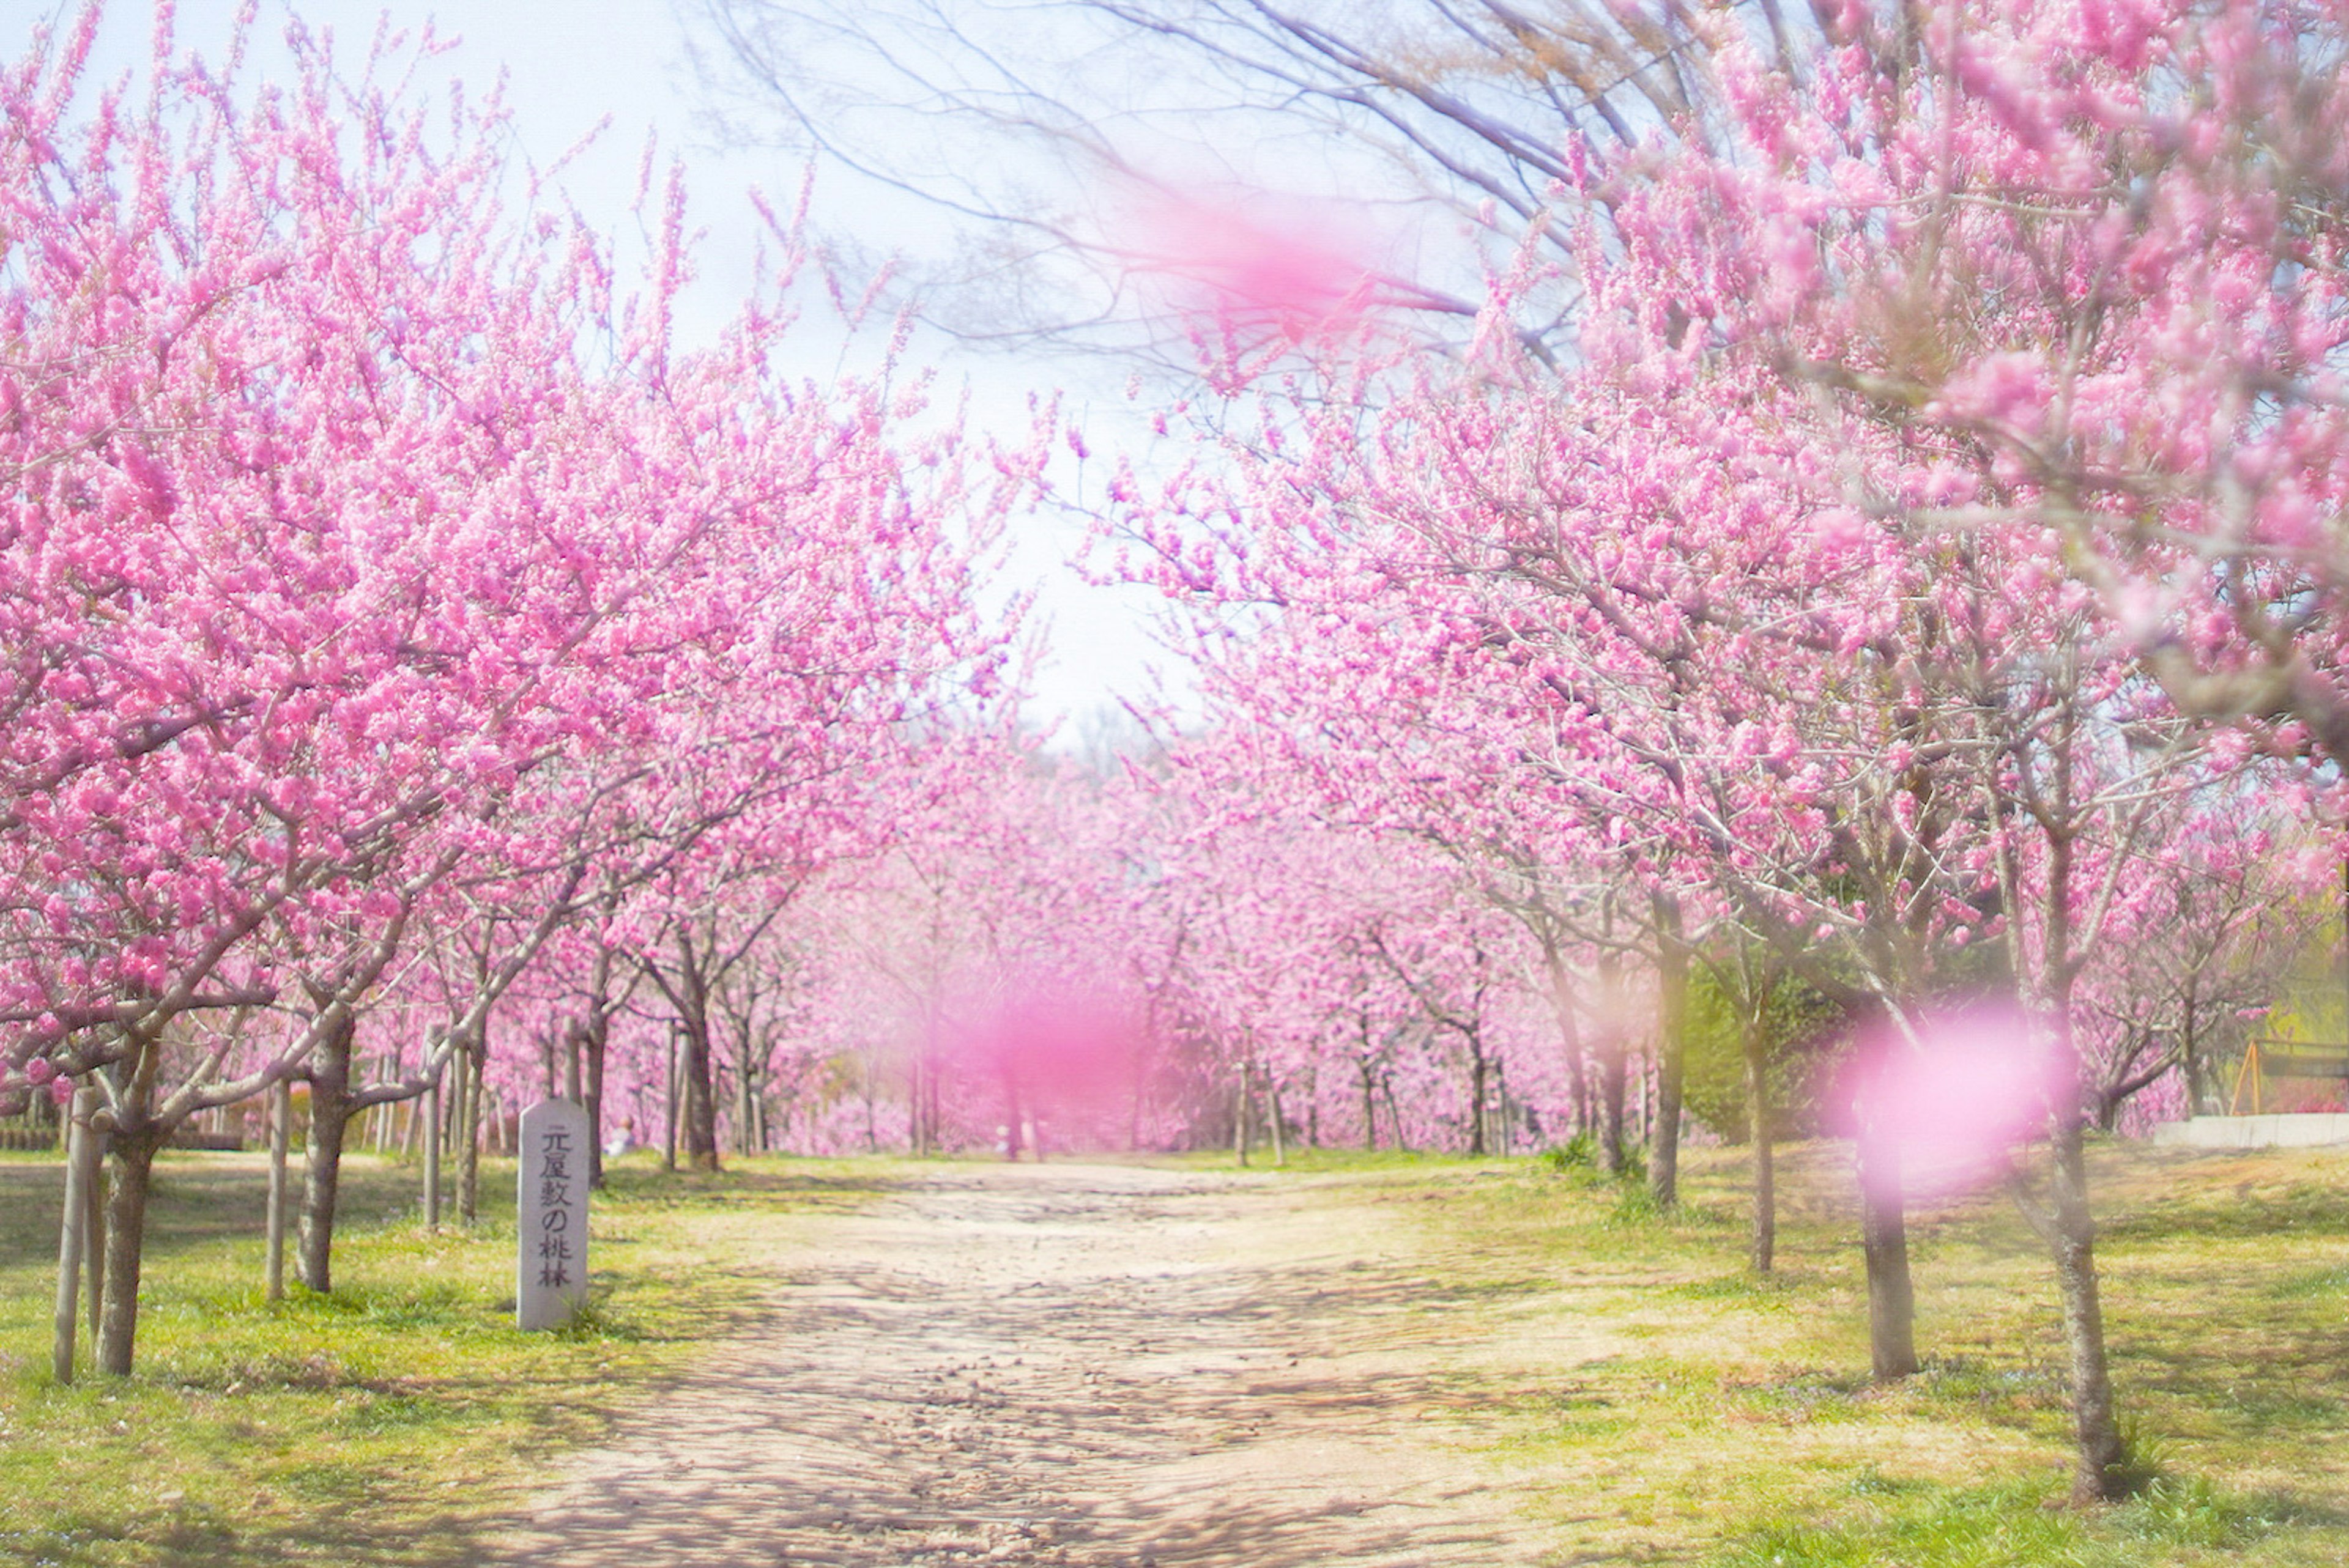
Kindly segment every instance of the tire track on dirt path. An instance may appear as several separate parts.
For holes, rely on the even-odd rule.
[[[799,1238],[771,1261],[785,1283],[771,1318],[654,1407],[626,1419],[614,1443],[564,1460],[530,1516],[498,1540],[501,1560],[607,1568],[765,1564],[872,1568],[977,1563],[1119,1568],[1528,1568],[1542,1553],[1493,1470],[1426,1420],[1466,1401],[1437,1344],[1402,1331],[1422,1281],[1392,1222],[1368,1210],[1303,1206],[1260,1178],[1113,1166],[947,1166],[865,1212],[792,1222]]]

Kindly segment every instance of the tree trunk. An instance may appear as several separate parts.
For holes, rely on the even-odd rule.
[[[599,1007],[581,1026],[579,1044],[585,1103],[589,1120],[590,1140],[588,1158],[591,1188],[601,1190],[605,1185],[603,1145],[605,1137],[605,1071],[608,1026]]]
[[[1514,1154],[1516,1120],[1515,1113],[1506,1072],[1506,1057],[1496,1056],[1494,1066],[1494,1117],[1491,1130],[1488,1133],[1488,1142],[1496,1145],[1496,1151],[1505,1158]]]
[[[1467,1152],[1471,1158],[1482,1158],[1487,1153],[1485,1131],[1485,1103],[1487,1097],[1488,1063],[1483,1051],[1472,1041],[1470,1055],[1470,1081],[1471,1103],[1468,1122],[1469,1140]]]
[[[1274,1161],[1276,1168],[1285,1168],[1286,1161],[1284,1117],[1278,1081],[1268,1081],[1267,1090]]]
[[[423,1096],[409,1104],[404,1129],[399,1140],[399,1153],[403,1160],[418,1157],[421,1151],[425,1130],[424,1112],[428,1105],[437,1112],[438,1100],[437,1088],[428,1088]],[[429,1061],[419,1066],[429,1067]]]
[[[101,1130],[94,1130],[88,1157],[88,1180],[86,1188],[88,1216],[85,1228],[86,1291],[86,1317],[90,1342],[94,1347],[99,1332],[106,1269],[106,1212],[108,1201],[105,1164],[111,1136]]]
[[[1764,1040],[1757,1018],[1744,1019],[1743,1049],[1751,1140],[1754,1154],[1754,1179],[1750,1261],[1754,1274],[1767,1274],[1773,1271],[1775,1253],[1775,1161],[1773,1115],[1768,1100],[1767,1056]]]
[[[1609,1175],[1620,1176],[1626,1168],[1626,1105],[1628,1083],[1626,1055],[1620,1035],[1610,1029],[1598,1048],[1599,1085],[1599,1125],[1600,1166]]]
[[[1652,1061],[1643,1055],[1638,1064],[1636,1074],[1630,1080],[1633,1092],[1632,1119],[1636,1128],[1635,1145],[1644,1149],[1651,1143],[1652,1135]]]
[[[683,1026],[673,1020],[667,1037],[666,1059],[663,1162],[664,1171],[676,1171],[681,1117],[680,1110],[679,1037]]]
[[[713,1078],[712,1053],[706,1012],[697,1006],[684,1021],[680,1066],[684,1092],[682,1135],[688,1161],[693,1169],[713,1172],[721,1169],[716,1127],[717,1097]]]
[[[87,1125],[101,1100],[93,1085],[76,1088],[67,1126],[66,1183],[60,1225],[59,1260],[53,1324],[53,1377],[58,1384],[69,1384],[74,1378],[76,1341],[80,1310],[79,1290],[87,1249],[91,1245],[91,1195],[95,1184],[98,1135]]]
[[[1660,1013],[1648,1181],[1651,1194],[1658,1204],[1668,1208],[1677,1203],[1677,1163],[1682,1116],[1682,1097],[1690,956],[1682,938],[1681,913],[1677,903],[1669,899],[1657,900],[1661,940],[1658,966]]]
[[[482,1123],[483,1079],[486,1038],[471,1042],[460,1059],[462,1088],[459,1132],[459,1215],[460,1222],[469,1229],[477,1222]]]
[[[2109,1377],[2094,1252],[2095,1226],[2089,1202],[2083,1135],[2076,1114],[2066,1116],[2059,1107],[2056,1124],[2051,1130],[2054,1159],[2054,1212],[2051,1239],[2068,1355],[2075,1415],[2076,1463],[2071,1498],[2079,1504],[2117,1500],[2129,1491],[2126,1451],[2118,1429]]]
[[[721,1167],[717,1133],[718,1092],[710,1021],[710,980],[689,932],[679,929],[677,945],[678,968],[673,982],[656,966],[647,970],[671,1003],[675,1013],[672,1114],[678,1123],[671,1143],[680,1138],[690,1167],[716,1173]],[[869,1069],[864,1078],[868,1144],[874,1142],[871,1106],[875,1084]]]
[[[925,1088],[926,1059],[924,1053],[916,1052],[912,1056],[908,1071],[908,1093],[911,1151],[916,1158],[926,1157],[931,1151]]]
[[[757,1089],[753,1069],[754,1043],[752,1027],[746,1021],[738,1037],[735,1130],[738,1157],[756,1152],[754,1104]]]
[[[2076,847],[2071,832],[2048,830],[2038,1007],[2048,1047],[2052,1206],[2048,1227],[2069,1364],[2075,1443],[2073,1501],[2082,1505],[2118,1499],[2133,1484],[2115,1411],[2103,1326],[2083,1126],[2086,1086],[2071,1025],[2078,965],[2074,954],[2073,892]],[[2054,750],[2054,794],[2061,805],[2073,800],[2072,748],[2067,742]],[[2026,974],[2027,951],[2012,923],[2009,941],[2017,974]],[[2021,879],[2010,857],[2002,877],[2012,906]],[[2349,888],[2349,861],[2344,862],[2344,888]]]
[[[274,1303],[284,1299],[285,1251],[287,1226],[287,1173],[292,1111],[290,1082],[282,1081],[273,1086],[269,1097],[270,1155],[265,1216],[265,1299]]]
[[[1246,1168],[1249,1161],[1249,1130],[1250,1099],[1249,1069],[1244,1066],[1235,1092],[1234,1108],[1234,1148],[1237,1166]]]
[[[1364,1147],[1367,1151],[1375,1152],[1378,1148],[1376,1123],[1377,1106],[1376,1101],[1377,1078],[1375,1074],[1368,1064],[1363,1064],[1361,1068],[1364,1128]]]
[[[331,1290],[331,1250],[338,1198],[339,1167],[348,1119],[349,1078],[354,1026],[347,1021],[320,1038],[312,1054],[309,1080],[311,1088],[305,1184],[299,1226],[297,1272],[300,1281],[309,1289],[324,1295]]]
[[[934,1039],[927,1044],[929,1061],[926,1079],[925,1112],[935,1150],[943,1150],[942,1064]],[[1135,1054],[1134,1098],[1131,1111],[1128,1133],[1129,1150],[1139,1150],[1146,1069],[1141,1052]],[[788,1099],[785,1108],[786,1122],[789,1113]],[[767,1115],[762,1109],[762,1127]]]
[[[129,1377],[133,1367],[146,1207],[150,1188],[152,1161],[165,1133],[150,1124],[128,1131],[118,1130],[111,1139],[109,1153],[112,1174],[106,1211],[105,1277],[101,1318],[95,1348],[95,1361],[100,1372],[116,1377]],[[144,1105],[136,1107],[133,1114],[143,1116]]]
[[[2199,1044],[2198,992],[2199,971],[2189,971],[2183,988],[2180,1039],[2181,1067],[2187,1099],[2187,1114],[2189,1119],[2203,1114],[2205,1104],[2204,1066]]]
[[[426,1088],[422,1111],[425,1139],[423,1199],[425,1222],[429,1231],[438,1231],[442,1203],[441,1187],[444,1132],[441,1082],[447,1072],[446,1061]]]
[[[2071,1029],[2075,978],[2070,901],[2075,846],[2067,835],[2051,835],[2044,961],[2047,976],[2044,1018],[2050,1039],[2052,1193],[2051,1242],[2068,1356],[2075,1418],[2075,1461],[2072,1500],[2081,1505],[2119,1499],[2132,1489],[2126,1449],[2119,1432],[2109,1373],[2095,1255],[2095,1229],[2090,1198],[2083,1128],[2083,1067]],[[2070,772],[2063,767],[2056,778],[2068,799]]]
[[[1405,1133],[1404,1125],[1390,1077],[1381,1076],[1381,1089],[1389,1112],[1393,1146],[1397,1150],[1407,1154],[1412,1152],[1410,1142]]]
[[[1575,1012],[1573,991],[1562,954],[1554,938],[1545,934],[1542,940],[1546,973],[1549,982],[1554,1012],[1559,1029],[1567,1078],[1571,1089],[1573,1123],[1576,1132],[1591,1130],[1592,1121],[1588,1065],[1585,1045]]]
[[[1862,1243],[1869,1295],[1869,1326],[1872,1371],[1876,1379],[1889,1381],[1909,1377],[1919,1368],[1914,1346],[1914,1303],[1906,1243],[1904,1202],[1898,1147],[1864,1121],[1858,1143]]]

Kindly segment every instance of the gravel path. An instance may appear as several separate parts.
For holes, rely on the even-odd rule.
[[[978,1563],[1099,1568],[1532,1568],[1542,1553],[1495,1467],[1462,1447],[1444,1414],[1471,1399],[1446,1338],[1412,1304],[1424,1289],[1406,1228],[1372,1209],[1298,1202],[1294,1188],[1256,1178],[1109,1166],[951,1166],[860,1213],[797,1219],[771,1262],[781,1280],[776,1314],[699,1375],[625,1424],[614,1444],[570,1459],[499,1546],[506,1560],[594,1568],[798,1564],[863,1568]]]

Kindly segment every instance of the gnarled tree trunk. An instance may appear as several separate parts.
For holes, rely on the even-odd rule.
[[[146,1212],[151,1183],[152,1161],[169,1131],[148,1123],[134,1130],[117,1129],[108,1149],[111,1177],[106,1205],[104,1289],[94,1358],[100,1372],[126,1377],[133,1368]]]
[[[355,1025],[347,1016],[337,1026],[323,1033],[312,1053],[308,1076],[310,1087],[309,1125],[297,1248],[297,1278],[310,1290],[323,1294],[331,1292],[331,1253],[339,1194],[340,1162],[350,1114],[350,1078]]]

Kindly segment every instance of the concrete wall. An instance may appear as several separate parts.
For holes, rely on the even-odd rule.
[[[2303,1147],[2349,1144],[2349,1113],[2294,1113],[2250,1116],[2201,1116],[2186,1121],[2159,1124],[2153,1130],[2151,1140],[2155,1144],[2214,1149],[2246,1149],[2273,1147]]]

